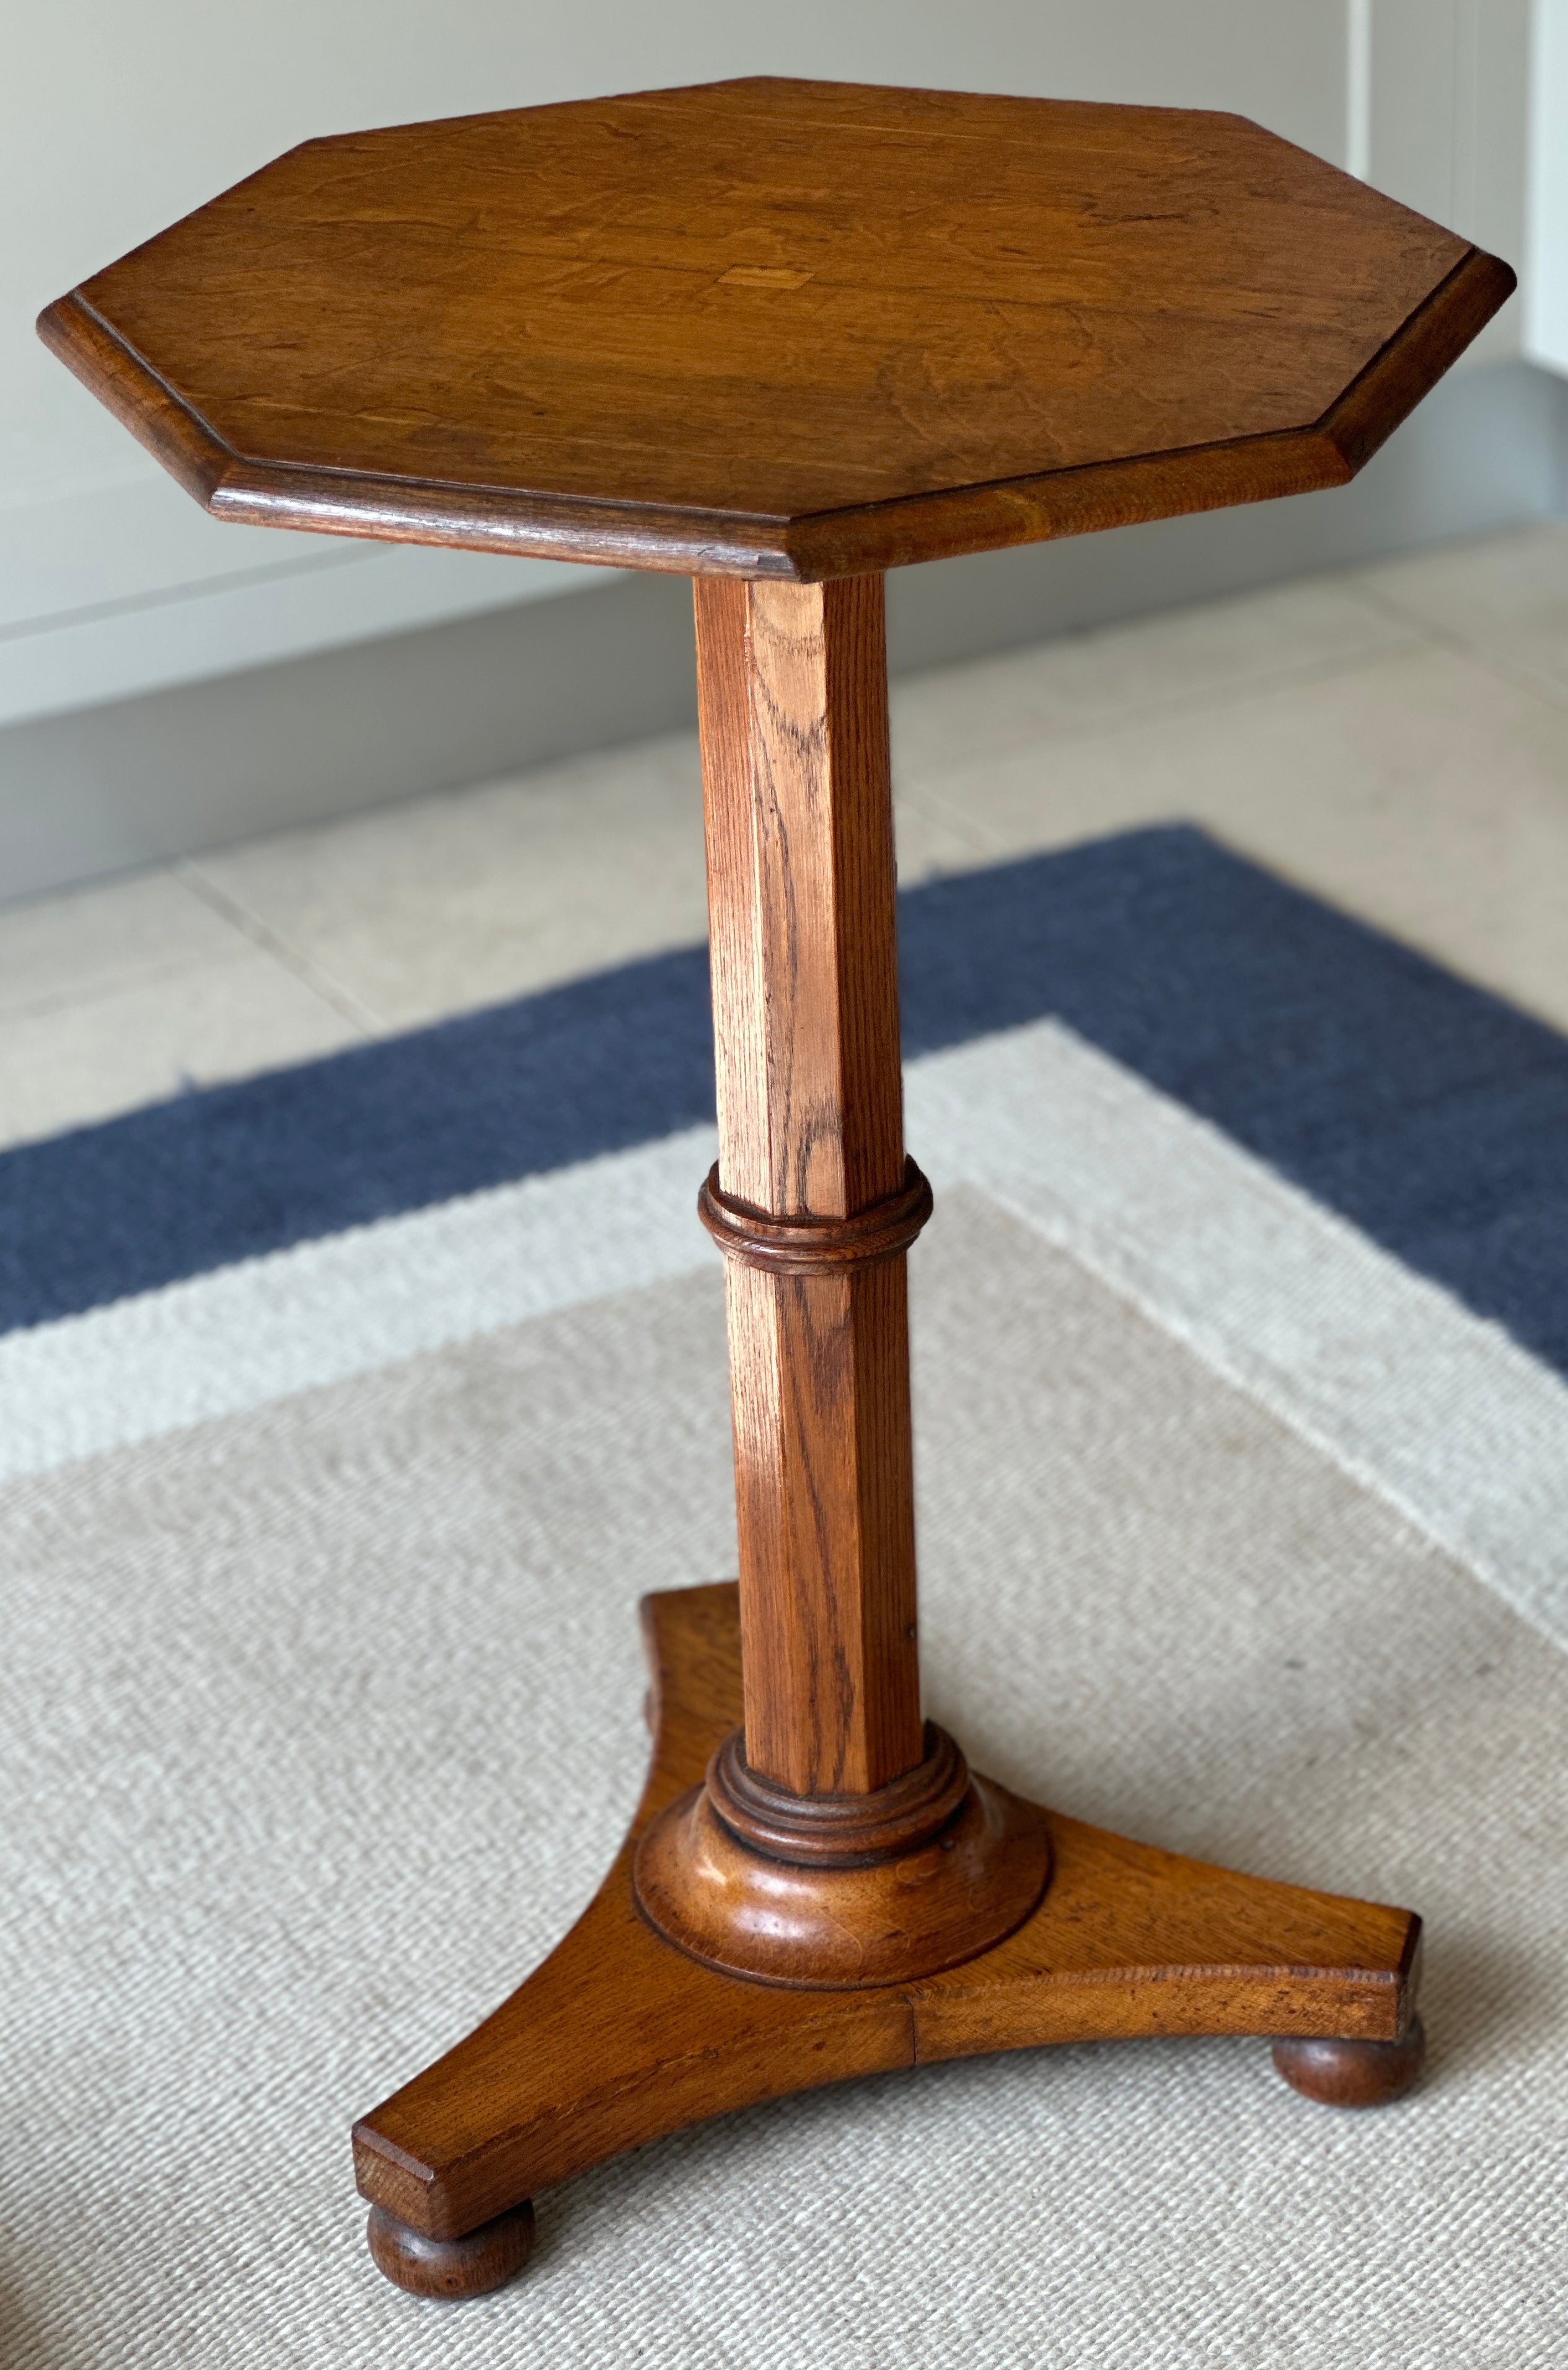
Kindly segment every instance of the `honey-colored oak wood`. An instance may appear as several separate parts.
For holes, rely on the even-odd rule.
[[[1386,2104],[1406,2094],[1420,2077],[1425,2057],[1425,2036],[1421,2018],[1416,2015],[1401,2036],[1393,2040],[1292,2037],[1276,2041],[1272,2053],[1276,2068],[1294,2088],[1321,2103],[1338,2108],[1360,2109]]]
[[[898,1191],[904,1176],[898,1027],[884,587],[875,575],[821,587],[698,580],[694,599],[715,1008],[720,1184],[746,1205],[780,1216],[847,1217]]]
[[[744,1764],[742,1733],[734,1731],[710,1760],[704,1779],[658,1815],[643,1836],[634,1861],[634,1890],[642,1911],[668,1940],[721,1972],[814,1990],[873,1988],[913,1980],[971,1959],[1013,1933],[1042,1898],[1050,1872],[1049,1828],[1036,1807],[973,1775],[951,1739],[933,1730],[927,1787],[925,1766],[872,1794],[802,1798],[759,1783]]]
[[[817,580],[1345,482],[1455,358],[1514,284],[1505,265],[1241,117],[1182,110],[756,78],[390,128],[306,142],[87,281],[42,316],[48,342],[215,514],[257,523],[657,568]]]
[[[720,1156],[698,1204],[727,1260],[745,1681],[745,1723],[715,1754],[704,1782],[658,1817],[642,1842],[633,1874],[640,1907],[665,1937],[712,1966],[786,1985],[861,1988],[927,1974],[992,1946],[1034,1909],[1047,1878],[1049,1841],[1038,1813],[970,1775],[954,1741],[923,1727],[920,1713],[905,1253],[930,1209],[930,1190],[903,1153],[883,590],[876,577],[808,586],[699,578],[696,592],[699,700],[704,775]]]
[[[527,2202],[456,2238],[433,2238],[373,2206],[367,2221],[367,2242],[373,2261],[385,2276],[410,2294],[433,2300],[462,2301],[502,2287],[522,2269],[532,2250],[535,2230],[532,2204]]]
[[[707,847],[720,1161],[703,1206],[727,1256],[742,1616],[747,1644],[746,1756],[753,1770],[801,1794],[870,1792],[921,1761],[904,1245],[930,1202],[908,1173],[903,1147],[883,588],[875,578],[808,586],[699,578],[696,588],[697,661]],[[880,1212],[897,1213],[891,1237],[878,1224]]]
[[[957,1745],[921,1720],[904,1262],[932,1199],[902,1144],[882,571],[890,566],[1344,483],[1497,309],[1514,283],[1507,266],[1239,117],[756,78],[309,141],[82,284],[42,316],[45,340],[218,517],[692,572],[708,848],[720,1150],[698,1208],[727,1259],[740,1580],[647,1601],[658,1699],[654,1764],[633,1832],[587,1915],[510,2001],[358,2127],[355,2154],[376,2262],[416,2295],[480,2294],[525,2260],[533,2191],[705,2115],[860,2074],[979,2051],[1156,2033],[1270,2033],[1285,2079],[1331,2104],[1396,2097],[1420,2069],[1416,1917],[1208,1868],[1066,1820],[971,1774]]]
[[[1042,1812],[1055,1855],[1052,1879],[1037,1909],[1000,1946],[944,1974],[879,1989],[801,1991],[736,1979],[700,1964],[660,1939],[639,1913],[632,1876],[637,1843],[659,1815],[692,1789],[741,1712],[738,1593],[724,1584],[645,1599],[655,1738],[647,1785],[626,1842],[594,1902],[554,1953],[489,2019],[356,2127],[356,2166],[361,2193],[393,2220],[433,2239],[454,2239],[590,2165],[692,2123],[792,2091],[949,2057],[1054,2042],[1178,2034],[1258,2034],[1394,2042],[1410,2029],[1418,1969],[1419,1920],[1406,1912],[1234,1874]]]

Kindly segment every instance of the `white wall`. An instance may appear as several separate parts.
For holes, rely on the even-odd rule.
[[[566,589],[586,574],[539,562],[364,546],[216,524],[171,485],[35,340],[31,321],[45,302],[295,141],[327,131],[746,72],[772,71],[1239,109],[1334,161],[1357,163],[1379,184],[1516,260],[1523,242],[1528,0],[33,0],[11,18],[0,102],[0,724],[203,677]],[[1517,329],[1505,316],[1487,334],[1489,354],[1517,351]]]
[[[1369,95],[1363,173],[1375,186],[1521,265],[1527,190],[1530,20],[1530,0],[1351,0],[1350,18],[1365,63],[1362,73]],[[1482,352],[1517,351],[1518,329],[1512,316],[1482,340]]]
[[[1532,360],[1568,375],[1568,0],[1536,0],[1532,30],[1528,212],[1524,330],[1525,351]]]

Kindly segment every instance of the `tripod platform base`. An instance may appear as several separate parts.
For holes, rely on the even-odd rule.
[[[357,2182],[372,2206],[372,2253],[388,2277],[418,2294],[475,2295],[512,2274],[526,2256],[525,2203],[536,2192],[616,2154],[710,2116],[853,2077],[944,2058],[1050,2043],[1176,2034],[1276,2036],[1279,2070],[1297,2087],[1336,2104],[1371,2103],[1410,2087],[1421,2062],[1413,2009],[1421,1921],[1407,1912],[1234,1874],[1042,1812],[1051,1844],[1051,1878],[1038,1906],[1003,1940],[934,1975],[869,1989],[786,1988],[723,1973],[691,1957],[655,1930],[638,1908],[632,1870],[639,1840],[658,1817],[702,1779],[709,1756],[740,1720],[741,1685],[737,1590],[724,1584],[652,1595],[642,1607],[653,1675],[651,1772],[631,1832],[593,1903],[555,1951],[488,2019],[355,2128]]]

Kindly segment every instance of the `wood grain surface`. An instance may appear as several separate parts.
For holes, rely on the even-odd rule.
[[[654,1674],[655,1744],[647,1789],[627,1840],[593,1904],[555,1952],[489,2019],[357,2126],[356,2166],[361,2193],[401,2223],[436,2238],[457,2238],[597,2161],[714,2114],[857,2075],[1000,2049],[1159,2034],[1324,2035],[1392,2042],[1411,2027],[1420,1922],[1409,1913],[1233,1874],[1047,1812],[1056,1867],[1040,1908],[999,1948],[944,1974],[880,1991],[803,1992],[738,1980],[704,1967],[658,1938],[636,1910],[631,1873],[637,1842],[652,1820],[700,1779],[711,1752],[736,1723],[741,1708],[738,1591],[724,1585],[667,1593],[644,1601],[645,1626]]]
[[[765,1982],[814,1991],[866,1989],[907,1983],[973,1959],[1011,1935],[1038,1904],[1048,1881],[1051,1847],[1047,1824],[1037,1807],[964,1768],[966,1789],[956,1816],[900,1851],[885,1852],[858,1865],[830,1865],[751,1846],[732,1829],[712,1761],[707,1777],[658,1818],[642,1838],[633,1871],[637,1904],[664,1937],[712,1968]],[[848,1808],[882,1797],[841,1797]]]
[[[846,1217],[899,1191],[904,1176],[884,587],[876,576],[817,586],[699,581],[695,587],[696,643],[714,990],[721,1185],[742,1202],[780,1216]]]
[[[1238,116],[758,78],[360,132],[305,143],[100,272],[44,315],[45,339],[212,509],[235,519],[640,565],[811,580],[1344,481],[1448,364],[1514,284],[1505,265]]]
[[[700,578],[695,584],[699,694],[706,825],[721,1187],[739,1206],[779,1220],[849,1219],[905,1191],[883,589],[874,578],[808,586]],[[747,1643],[746,1754],[756,1770],[801,1793],[865,1792],[898,1777],[921,1760],[905,1268],[902,1255],[841,1270],[824,1253],[818,1271],[773,1272],[731,1255],[727,1270],[743,1623]]]

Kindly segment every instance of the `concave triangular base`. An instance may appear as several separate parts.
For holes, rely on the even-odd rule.
[[[531,2218],[518,2210],[536,2192],[612,2156],[710,2116],[836,2080],[948,2057],[1048,2043],[1176,2034],[1255,2034],[1344,2042],[1343,2052],[1280,2050],[1281,2071],[1320,2097],[1369,2104],[1408,2087],[1420,2063],[1413,2008],[1421,1921],[1408,1912],[1238,1875],[1048,1814],[1054,1855],[1052,1880],[1037,1910],[1002,1943],[936,1976],[874,1991],[781,1989],[714,1972],[662,1939],[637,1911],[632,1876],[635,1842],[657,1813],[702,1778],[709,1754],[741,1718],[738,1590],[728,1583],[651,1595],[642,1608],[655,1685],[648,1709],[656,1741],[647,1784],[630,1833],[595,1900],[555,1951],[487,2020],[355,2128],[358,2186],[373,2205],[372,2248],[388,2275],[422,2294],[465,2295],[499,2284],[525,2259]]]

